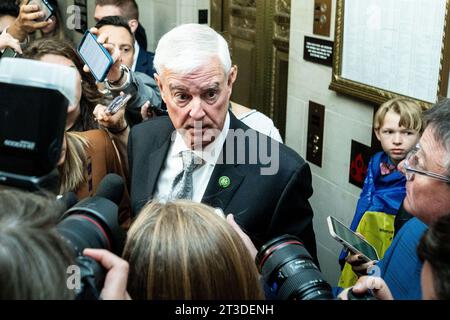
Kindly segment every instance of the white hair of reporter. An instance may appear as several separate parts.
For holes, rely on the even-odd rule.
[[[51,198],[17,190],[2,190],[0,196],[0,300],[72,300],[75,294],[67,288],[67,271],[69,266],[74,264],[69,250],[57,232],[55,227],[58,216],[62,209]]]
[[[166,69],[178,74],[187,74],[202,66],[213,57],[218,56],[222,65],[226,75],[228,75],[232,65],[228,45],[225,39],[215,31],[206,25],[192,24],[184,24],[173,29],[167,33],[161,38],[155,51],[154,64],[156,70],[159,75],[163,75],[163,70]]]

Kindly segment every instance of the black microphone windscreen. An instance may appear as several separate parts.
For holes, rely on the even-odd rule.
[[[124,182],[122,177],[116,174],[108,174],[103,178],[98,187],[96,192],[96,196],[105,198],[113,202],[119,206],[123,196],[124,188]]]

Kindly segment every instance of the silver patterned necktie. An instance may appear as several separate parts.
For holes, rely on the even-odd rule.
[[[202,159],[194,154],[191,150],[181,151],[183,165],[183,169],[175,178],[173,182],[170,197],[171,200],[182,199],[187,199],[192,200],[193,194],[193,181],[192,176],[195,169],[202,164]]]

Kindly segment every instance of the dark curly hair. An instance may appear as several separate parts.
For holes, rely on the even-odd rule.
[[[84,64],[70,43],[66,41],[56,40],[58,39],[41,39],[33,42],[23,51],[23,58],[38,60],[44,56],[50,54],[64,57],[70,60],[74,63],[80,74],[82,79],[82,91],[80,103],[80,116],[69,130],[70,131],[87,131],[93,129],[97,129],[98,125],[94,119],[93,112],[96,105],[103,102],[103,97],[97,88],[95,80],[91,74],[83,71]]]

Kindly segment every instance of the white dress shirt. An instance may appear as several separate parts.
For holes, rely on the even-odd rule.
[[[135,71],[137,64],[138,57],[140,52],[140,47],[137,41],[135,39],[135,51],[133,59],[132,71]]]
[[[229,130],[230,122],[230,115],[227,113],[223,129],[218,137],[201,151],[194,150],[194,153],[203,160],[203,164],[195,169],[193,173],[193,196],[192,200],[196,202],[201,202],[214,169],[220,155]],[[154,199],[165,202],[169,199],[173,182],[176,176],[183,170],[183,166],[181,154],[182,151],[191,150],[185,143],[181,135],[177,131],[175,140],[171,144],[157,183]]]

